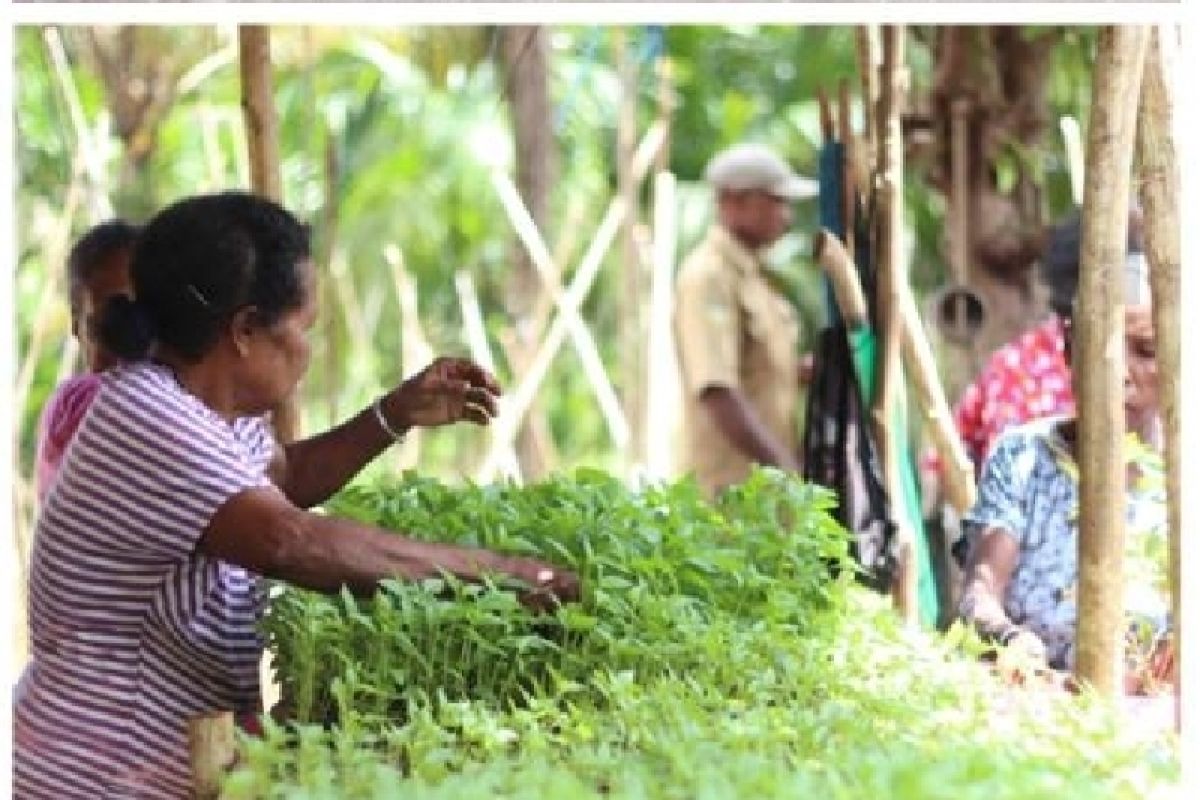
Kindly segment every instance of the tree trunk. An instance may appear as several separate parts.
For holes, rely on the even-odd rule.
[[[1171,607],[1175,657],[1176,729],[1179,730],[1182,613],[1180,589],[1181,573],[1181,509],[1180,486],[1181,464],[1180,413],[1180,352],[1181,348],[1180,281],[1181,246],[1178,209],[1180,177],[1173,131],[1172,61],[1165,56],[1173,52],[1171,42],[1163,40],[1174,31],[1161,28],[1152,34],[1145,65],[1138,122],[1138,154],[1140,158],[1140,195],[1144,213],[1146,249],[1150,266],[1150,279],[1153,301],[1159,388],[1164,430],[1170,552]]]
[[[216,49],[216,43],[208,36],[181,36],[171,30],[147,26],[127,25],[79,28],[71,38],[78,42],[77,46],[102,83],[115,132],[123,144],[123,154],[119,176],[112,194],[121,213],[135,219],[148,216],[158,209],[161,198],[150,166],[157,147],[159,130],[174,104],[181,80],[188,69]]]
[[[1079,575],[1075,670],[1077,677],[1105,695],[1113,695],[1121,684],[1123,671],[1118,671],[1122,640],[1126,475],[1124,452],[1125,423],[1122,398],[1124,377],[1123,308],[1131,170],[1138,99],[1148,32],[1140,27],[1112,26],[1101,29],[1094,73],[1082,220],[1078,310],[1076,314],[1073,376],[1078,407],[1079,511]]]
[[[549,199],[555,176],[555,146],[549,85],[549,36],[544,26],[506,26],[499,29],[501,67],[512,120],[516,159],[516,183],[522,200],[544,238],[549,220]],[[523,374],[533,359],[541,326],[536,321],[539,300],[543,295],[540,279],[528,253],[515,235],[511,247],[514,268],[506,291],[506,306],[513,325],[513,334],[506,351],[516,375]],[[534,479],[550,472],[556,461],[553,438],[542,403],[535,403],[519,433],[516,447],[522,473],[527,478]]]
[[[945,341],[944,377],[950,397],[956,399],[993,351],[1033,324],[1046,312],[1037,293],[1032,268],[1041,253],[1044,227],[1040,162],[1025,155],[1040,150],[1052,125],[1045,91],[1050,74],[1049,61],[1065,30],[1056,27],[1034,35],[1020,26],[949,26],[920,30],[932,42],[935,67],[926,98],[918,97],[905,122],[911,161],[924,167],[926,183],[947,196],[947,221],[944,248],[955,282],[963,281],[982,301],[986,314],[980,324],[967,316],[965,306],[957,306],[958,315],[940,319]]]

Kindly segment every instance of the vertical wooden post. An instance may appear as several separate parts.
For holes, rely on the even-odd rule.
[[[844,237],[847,253],[853,260],[856,250],[855,219],[857,183],[856,185],[855,145],[852,121],[850,117],[849,82],[843,79],[839,81],[838,102],[837,136],[843,147],[842,182],[842,204],[841,215],[844,228]]]
[[[1087,143],[1078,301],[1075,317],[1074,382],[1079,414],[1078,456],[1080,469],[1078,550],[1079,556],[1078,615],[1075,670],[1078,678],[1104,695],[1114,694],[1122,684],[1120,627],[1123,616],[1123,578],[1125,523],[1126,471],[1124,455],[1125,420],[1122,400],[1124,375],[1123,312],[1130,179],[1138,98],[1147,39],[1145,27],[1107,26],[1099,32]]]
[[[239,61],[243,111],[252,191],[277,202],[282,202],[282,186],[279,163],[278,136],[278,122],[273,99],[269,27],[258,25],[239,26]],[[294,392],[271,411],[271,418],[276,438],[282,445],[293,441],[299,436],[299,415]],[[273,680],[270,651],[265,649],[260,666],[260,679],[263,695],[264,711],[269,711],[279,698],[280,690]]]
[[[194,800],[215,800],[219,795],[222,776],[233,764],[236,753],[236,737],[233,713],[228,710],[197,715],[188,722],[188,737]]]
[[[630,430],[630,452],[636,460],[644,450],[643,368],[644,324],[643,306],[646,298],[643,286],[641,258],[634,231],[638,223],[638,183],[633,175],[633,158],[637,142],[638,66],[632,55],[629,39],[625,28],[613,28],[613,44],[620,87],[620,102],[617,121],[616,164],[618,192],[627,209],[621,228],[621,375],[623,403]]]
[[[673,471],[673,420],[678,418],[678,366],[675,360],[671,319],[672,291],[677,233],[675,179],[671,172],[660,172],[655,176],[652,274],[650,286],[648,341],[647,345],[645,454],[643,459],[650,479],[666,479]]]
[[[895,411],[903,400],[904,381],[901,362],[902,342],[902,287],[907,280],[903,239],[903,142],[900,119],[903,96],[904,26],[890,25],[883,30],[883,56],[880,79],[880,100],[876,118],[879,127],[877,160],[879,173],[878,194],[879,232],[878,303],[882,347],[877,368],[879,377],[872,412],[874,426],[887,488],[899,534],[900,562],[894,592],[895,605],[906,622],[915,622],[918,613],[915,534],[908,518],[902,478],[901,452],[897,449],[894,429]]]
[[[279,163],[278,134],[278,121],[273,98],[269,27],[260,25],[243,25],[238,28],[242,100],[248,153],[251,171],[251,187],[254,192],[277,202],[282,202],[282,187]],[[292,442],[299,434],[299,423],[296,399],[293,395],[273,410],[272,417],[277,439],[283,443]]]
[[[269,27],[260,25],[241,25],[239,29],[239,44],[242,105],[246,128],[247,144],[251,169],[251,184],[255,192],[278,202],[282,199],[278,144],[278,122],[273,99]]]
[[[875,148],[878,124],[877,119],[880,81],[879,76],[880,62],[880,34],[878,25],[861,25],[855,27],[858,67],[862,83],[863,127],[867,143],[866,154],[862,175],[864,179],[874,171],[876,154]]]
[[[672,290],[677,232],[675,176],[670,173],[670,129],[675,103],[671,60],[664,55],[657,60],[658,84],[658,119],[664,130],[663,142],[656,155],[654,172],[651,271],[648,290],[646,348],[645,353],[643,439],[644,451],[640,454],[649,479],[667,479],[674,469],[673,448],[675,427],[671,420],[677,418],[678,367],[675,361],[671,322]]]
[[[1172,126],[1174,105],[1169,41],[1164,41],[1164,29],[1153,31],[1147,53],[1139,108],[1137,149],[1140,162],[1140,196],[1144,212],[1146,248],[1150,269],[1150,282],[1153,301],[1159,388],[1164,428],[1170,555],[1171,608],[1175,657],[1176,731],[1180,728],[1182,656],[1181,557],[1181,517],[1180,360],[1181,344],[1180,283],[1181,241],[1178,206],[1180,187],[1180,175]]]

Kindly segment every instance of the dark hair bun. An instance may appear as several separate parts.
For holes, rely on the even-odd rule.
[[[145,309],[135,301],[126,295],[117,295],[112,297],[104,307],[97,332],[99,339],[104,346],[121,359],[129,361],[144,358],[155,339],[155,327]]]

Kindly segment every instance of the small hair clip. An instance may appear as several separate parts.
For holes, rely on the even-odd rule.
[[[192,284],[188,283],[186,287],[193,297],[207,309],[211,309],[211,305],[202,293]]]

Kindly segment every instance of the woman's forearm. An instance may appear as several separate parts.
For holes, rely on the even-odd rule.
[[[310,508],[323,502],[343,487],[364,467],[383,452],[394,441],[375,417],[373,409],[369,407],[340,425],[324,433],[285,447],[285,473],[281,488],[292,503],[301,508]]]
[[[509,560],[488,551],[415,540],[346,520],[309,514],[305,522],[307,530],[300,533],[294,547],[281,550],[274,577],[317,591],[338,591],[344,586],[357,594],[370,594],[384,579],[419,580],[447,573],[468,581],[477,580],[484,574],[505,571]]]
[[[465,580],[476,580],[486,573],[504,573],[532,583],[543,583],[554,576],[541,574],[550,568],[533,560],[504,556],[485,550],[419,541],[388,531],[344,519],[315,514],[294,507],[275,490],[251,488],[231,500],[217,512],[200,541],[199,548],[204,554],[251,569],[259,574],[318,591],[336,591],[345,586],[358,594],[371,594],[380,581],[391,578],[414,580],[449,573]]]
[[[1014,537],[1003,529],[993,527],[984,531],[971,559],[959,608],[961,618],[973,624],[983,637],[1002,640],[1013,633],[1016,627],[1004,608],[1003,599],[1019,558],[1019,548]]]
[[[960,613],[964,620],[971,623],[983,638],[999,640],[1014,629],[1015,625],[1004,609],[1001,601],[988,584],[986,579],[973,577],[967,584],[960,602]]]

